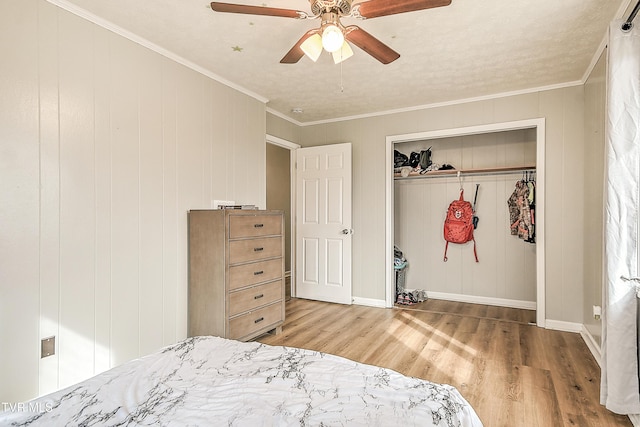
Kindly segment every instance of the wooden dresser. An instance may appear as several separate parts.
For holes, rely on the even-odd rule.
[[[190,210],[189,215],[189,284],[188,307],[188,336],[212,335],[245,341],[267,332],[280,333],[284,319],[284,217],[282,211],[228,209],[224,210]]]

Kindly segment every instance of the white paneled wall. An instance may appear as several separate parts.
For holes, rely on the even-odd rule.
[[[265,104],[41,0],[6,0],[0,3],[0,94],[0,302],[0,402],[19,402],[70,384],[185,337],[187,328],[187,210],[210,207],[213,198],[265,206]],[[56,336],[56,355],[39,359],[40,338]]]
[[[395,243],[404,252],[410,263],[405,274],[408,288],[425,290],[454,298],[464,296],[463,300],[527,307],[534,306],[536,299],[536,247],[510,234],[510,220],[507,202],[515,187],[515,182],[523,177],[521,172],[508,174],[460,175],[465,199],[473,203],[476,185],[480,183],[476,209],[480,222],[474,233],[479,262],[473,257],[473,243],[449,245],[447,263],[443,261],[444,250],[443,225],[449,203],[460,196],[460,181],[455,177],[427,177],[396,180],[394,192]],[[536,131],[529,129],[397,144],[395,148],[406,155],[431,147],[433,162],[440,164],[448,163],[459,169],[536,165]]]

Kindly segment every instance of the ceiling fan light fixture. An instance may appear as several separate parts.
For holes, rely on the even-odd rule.
[[[266,16],[271,16],[298,19],[321,18],[320,27],[306,32],[279,62],[287,65],[297,63],[305,54],[315,62],[319,57],[322,51],[315,48],[317,36],[305,43],[310,35],[320,34],[322,45],[328,52],[333,53],[343,48],[345,35],[349,34],[349,41],[357,46],[383,64],[388,64],[398,59],[401,55],[356,25],[345,27],[340,23],[340,17],[349,17],[367,19],[433,8],[451,4],[452,0],[376,0],[309,0],[313,16],[298,10],[263,6],[237,4],[214,1],[210,3],[211,9],[215,12],[233,13]],[[349,49],[333,60],[338,63],[353,55],[349,48],[344,49]],[[300,49],[303,42],[306,50]]]
[[[333,59],[335,64],[338,64],[347,59],[353,56],[353,51],[350,46],[345,40],[341,48],[335,52],[332,53]]]
[[[322,35],[322,45],[326,51],[333,53],[337,51],[343,46],[344,42],[344,35],[342,31],[338,26],[333,24],[325,25]]]
[[[322,40],[321,36],[318,34],[314,34],[307,38],[300,46],[301,49],[307,57],[308,57],[314,62],[316,62],[322,52],[323,47]]]

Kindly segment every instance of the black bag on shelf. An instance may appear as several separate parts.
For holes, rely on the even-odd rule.
[[[397,168],[405,166],[409,166],[409,160],[407,156],[397,150],[394,150],[394,167]]]
[[[431,154],[431,147],[429,147],[429,148],[425,150],[421,150],[419,157],[419,164],[421,168],[421,169],[425,170],[430,166],[432,165]]]
[[[410,156],[409,157],[409,165],[413,168],[417,168],[420,163],[420,153],[416,152],[411,152]]]

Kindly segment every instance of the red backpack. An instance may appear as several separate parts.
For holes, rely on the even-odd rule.
[[[477,263],[478,260],[473,232],[474,231],[473,220],[474,213],[473,208],[470,202],[464,200],[463,196],[464,190],[460,189],[460,198],[450,203],[444,223],[444,238],[446,241],[444,256],[445,263],[448,260],[447,255],[448,246],[449,242],[460,244],[472,241],[474,242],[474,255]]]

